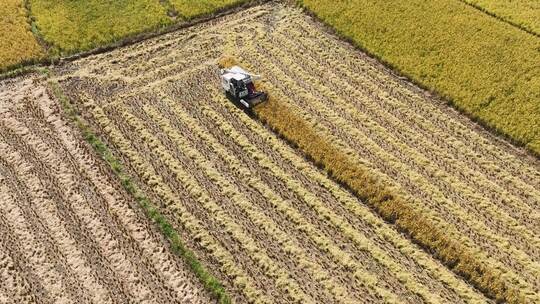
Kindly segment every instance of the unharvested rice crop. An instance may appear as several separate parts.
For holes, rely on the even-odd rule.
[[[450,99],[460,109],[498,131],[525,145],[536,153],[540,152],[540,38],[490,16],[479,10],[461,1],[436,0],[432,1],[415,0],[409,1],[347,0],[301,0],[304,6],[358,46],[368,51],[408,77]]]
[[[23,0],[3,0],[0,6],[0,73],[7,68],[40,58],[43,54],[43,50],[36,40],[32,33]]]
[[[444,103],[398,78],[378,63],[327,33],[321,26],[297,10],[279,5],[264,5],[118,50],[78,60],[55,70],[55,79],[91,125],[101,134],[150,198],[227,288],[237,302],[272,303],[305,302],[309,303],[408,302],[452,303],[491,301],[468,283],[479,283],[465,274],[459,277],[442,264],[436,250],[422,250],[370,209],[367,201],[351,194],[265,126],[246,115],[226,99],[220,89],[218,60],[225,55],[235,56],[251,70],[267,77],[264,85],[276,99],[287,104],[323,138],[353,161],[355,165],[361,165],[392,192],[404,197],[411,208],[423,214],[437,229],[468,249],[482,265],[494,269],[507,286],[483,286],[486,293],[518,302],[538,300],[539,211],[540,177],[538,161],[500,141],[446,107]],[[497,288],[508,288],[512,298],[503,292],[499,295]]]
[[[533,33],[540,36],[540,2],[536,0],[521,0],[517,1],[499,0],[461,0],[474,6],[488,13],[493,15]]]
[[[58,102],[51,97],[42,79],[36,74],[22,78],[0,82],[0,303],[212,303],[213,301],[183,261],[173,254],[164,240],[111,173],[64,118]]]
[[[172,21],[167,15],[166,8],[157,0],[117,0],[113,1],[103,0],[73,1],[29,0],[31,7],[31,12],[40,33],[46,42],[53,46],[52,52],[63,55],[93,48],[100,45],[110,43],[126,36],[161,27],[168,24]]]

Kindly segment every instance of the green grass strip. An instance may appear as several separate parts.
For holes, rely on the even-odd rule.
[[[145,195],[133,181],[122,164],[113,154],[104,142],[93,132],[91,128],[81,117],[67,96],[65,96],[57,82],[50,81],[49,84],[60,103],[65,113],[69,118],[80,130],[84,138],[110,167],[119,180],[126,191],[131,194],[143,209],[148,217],[158,226],[160,231],[168,240],[173,252],[183,258],[200,281],[209,292],[222,304],[231,304],[231,299],[223,286],[218,279],[208,272],[204,265],[200,262],[194,252],[187,248],[178,233],[170,222],[159,211],[155,206]]]
[[[366,0],[298,0],[298,3],[336,30],[340,35],[422,86],[436,92],[469,116],[498,133],[506,136],[518,144],[524,145],[540,156],[540,38],[493,17],[463,2],[454,0],[420,0],[398,1]]]

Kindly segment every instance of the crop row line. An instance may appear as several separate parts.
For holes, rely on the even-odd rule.
[[[396,149],[400,154],[402,150],[407,151],[406,155],[412,155],[416,163],[411,166],[432,170],[426,174],[429,176],[436,176],[440,179],[446,180],[450,188],[455,188],[461,195],[466,195],[475,204],[467,203],[465,207],[471,208],[474,204],[474,211],[479,207],[485,211],[494,214],[487,219],[495,219],[499,221],[499,226],[505,224],[503,228],[513,230],[513,237],[526,239],[521,243],[525,243],[527,247],[533,244],[536,248],[540,240],[529,231],[536,229],[524,226],[514,218],[509,216],[506,212],[494,208],[492,202],[479,196],[468,186],[451,175],[446,174],[441,170],[435,167],[432,162],[424,158],[414,150],[405,145],[399,145]],[[330,133],[340,133],[339,137],[343,140],[345,146],[349,144],[351,135],[358,139],[363,143],[369,142],[371,145],[370,151],[379,150],[391,157],[395,157],[378,145],[362,132],[355,128],[351,127],[345,113],[351,111],[342,105],[346,102],[328,92],[328,89],[321,85],[322,88],[317,92],[313,94],[300,87],[297,91],[309,102],[303,103],[303,107],[307,112],[313,113],[315,107],[318,113],[312,114],[315,118],[320,113],[329,119],[321,124],[326,125]],[[280,70],[275,72],[280,74],[276,77],[282,82],[288,83],[288,87],[292,87],[294,82],[283,72]],[[327,106],[313,95],[324,96],[335,101],[332,107]],[[304,77],[306,72],[296,67],[293,74],[300,78]],[[360,149],[364,147],[356,143],[356,141],[352,141],[354,149]],[[257,62],[261,62],[268,59],[261,56],[257,58]],[[330,121],[337,122],[340,128],[336,128]],[[530,214],[535,213],[530,210],[524,210],[525,214]],[[338,113],[335,110],[336,106],[344,112]],[[317,79],[310,79],[305,82],[311,81],[316,83]],[[403,162],[396,161],[395,163],[405,166]],[[385,141],[391,143],[397,141],[388,139]],[[485,231],[488,227],[481,227],[480,231]],[[463,212],[462,207],[455,210]],[[389,133],[385,132],[383,135],[387,137]],[[412,170],[405,171],[403,167],[401,172],[407,172]],[[463,192],[459,192],[459,188],[463,188]],[[370,119],[367,117],[361,117],[361,119]],[[510,202],[514,201],[510,198],[507,198]],[[294,68],[294,63],[289,64]],[[431,183],[424,181],[426,185]],[[521,257],[529,256],[521,254]],[[424,180],[423,176],[418,177]],[[286,92],[285,96],[291,92]],[[529,263],[527,266],[534,265]],[[406,157],[402,157],[398,159],[403,159]]]
[[[105,303],[111,303],[112,296],[105,286],[106,282],[99,282],[95,280],[97,271],[93,266],[100,261],[89,262],[89,257],[84,254],[83,243],[94,247],[107,262],[113,270],[115,284],[119,284],[118,278],[132,276],[133,280],[127,282],[127,290],[133,298],[155,297],[141,274],[130,259],[126,258],[128,254],[111,232],[81,194],[75,191],[67,191],[71,189],[77,189],[76,180],[65,162],[58,157],[44,141],[21,124],[14,121],[7,120],[16,132],[27,145],[28,153],[32,153],[30,157],[19,154],[20,163],[19,170],[27,189],[31,190],[31,198],[36,206],[44,206],[40,217],[45,222],[52,237],[62,253],[65,254],[65,261],[72,271],[73,276],[83,283],[82,287],[98,301]],[[71,230],[60,210],[69,213],[72,221],[84,228],[88,235],[86,240],[78,239],[76,234]],[[27,170],[27,168],[34,168],[39,172],[51,172],[45,177],[41,177],[33,172]],[[68,208],[63,208],[54,201],[71,202]],[[43,187],[44,178],[53,185],[52,189]],[[37,159],[42,161],[38,164],[34,163]],[[12,148],[5,146],[7,152]],[[135,290],[141,292],[136,294]]]
[[[275,238],[283,246],[285,251],[296,259],[298,264],[304,268],[309,269],[318,282],[322,283],[325,288],[332,293],[337,301],[347,303],[354,303],[353,299],[348,297],[347,292],[343,287],[338,285],[326,271],[319,265],[310,261],[305,252],[295,244],[299,242],[278,227],[275,222],[266,215],[262,209],[258,208],[243,195],[241,191],[219,173],[196,149],[189,145],[187,139],[168,124],[158,113],[155,109],[150,109],[146,108],[145,110],[157,123],[161,125],[162,129],[182,150],[187,155],[219,185],[222,190],[222,193],[228,196],[243,209],[253,222],[257,224]],[[225,152],[222,147],[215,147],[214,151],[224,158],[228,165],[234,167],[237,172],[247,179],[251,187],[256,189],[273,205],[279,210],[291,217],[288,213],[294,212],[290,207],[283,203],[283,199],[274,193],[267,187],[262,187],[261,181],[251,175],[251,173],[237,162],[231,163],[231,159],[230,154]],[[315,239],[316,243],[328,247],[329,240],[317,235],[310,236]],[[301,230],[307,230],[308,235],[312,231],[304,227],[308,223],[302,223]],[[322,248],[326,251],[330,251],[332,249],[326,248]],[[301,216],[293,213],[296,218]]]
[[[400,112],[395,114],[383,109],[383,105],[390,104],[394,105],[407,98],[398,99],[391,96],[370,96],[363,93],[368,82],[366,74],[351,73],[349,69],[339,67],[340,62],[329,58],[325,60],[333,66],[338,66],[333,69],[344,75],[350,80],[355,79],[354,82],[347,81],[336,84],[335,80],[340,78],[331,70],[321,68],[320,62],[313,59],[320,55],[301,45],[309,39],[301,39],[293,45],[290,40],[290,35],[295,35],[295,31],[291,31],[287,36],[277,33],[273,36],[279,44],[283,44],[289,48],[300,47],[305,55],[299,68],[309,75],[314,73],[318,76],[315,80],[323,79],[333,83],[333,87],[341,87],[347,92],[347,96],[354,97],[371,106],[362,107],[362,111],[356,110],[360,106],[357,102],[353,102],[353,108],[350,101],[345,104],[338,100],[349,111],[360,114],[364,112],[370,113],[369,117],[363,117],[356,122],[364,124],[371,121],[384,119],[383,123],[379,121],[378,127],[385,129],[389,126],[407,132],[408,136],[402,141],[407,144],[416,143],[414,148],[424,150],[426,156],[438,156],[435,162],[444,163],[456,170],[455,164],[446,160],[458,157],[470,166],[465,167],[468,175],[480,179],[482,184],[479,188],[483,190],[488,184],[490,189],[496,188],[498,196],[506,196],[505,190],[500,189],[498,184],[491,182],[494,175],[512,182],[514,184],[507,190],[513,192],[515,188],[540,199],[540,191],[517,177],[506,176],[491,167],[488,173],[482,173],[483,169],[478,168],[477,162],[471,162],[470,159],[474,159],[474,154],[470,153],[469,148],[465,149],[462,141],[452,136],[453,145],[458,145],[462,148],[452,154],[448,154],[453,150],[452,144],[448,146],[449,137],[439,138],[442,134],[439,129],[432,127],[427,132],[417,129],[418,124],[422,124],[424,118],[417,115],[411,117],[410,124],[408,124],[394,116],[398,114],[404,115],[411,110],[403,111],[403,108],[411,108],[404,106],[400,106]],[[281,53],[276,57],[281,62],[287,58],[287,64],[296,62],[288,54],[277,50],[270,50]],[[505,201],[512,203],[518,199],[505,197]],[[399,91],[404,89],[396,88],[393,92]],[[320,90],[328,87],[320,85]],[[393,135],[401,137],[401,132]],[[429,144],[429,149],[422,145]],[[426,134],[422,137],[417,133]],[[438,139],[438,145],[433,142]],[[455,131],[459,134],[464,131]],[[421,132],[412,132],[416,130]]]
[[[246,125],[253,132],[258,136],[264,139],[276,151],[295,168],[311,179],[315,180],[331,193],[338,201],[342,202],[351,213],[368,222],[383,239],[389,241],[405,255],[413,257],[415,261],[434,274],[434,278],[440,279],[450,286],[465,299],[470,299],[474,302],[480,302],[484,301],[473,292],[466,283],[447,272],[445,268],[435,262],[426,256],[425,252],[417,248],[406,239],[397,233],[392,229],[381,219],[373,214],[370,209],[358,203],[357,199],[334,182],[330,180],[319,171],[310,166],[303,165],[305,159],[291,151],[290,147],[274,136],[268,136],[266,129],[252,120],[242,113],[237,113],[233,105],[225,103],[225,107],[233,114],[236,119]]]
[[[332,176],[350,187],[358,195],[379,211],[384,218],[395,223],[400,228],[408,232],[417,242],[430,249],[451,268],[465,276],[485,292],[491,296],[511,302],[520,302],[523,298],[523,290],[516,289],[513,285],[501,276],[502,274],[491,266],[479,261],[478,256],[459,243],[451,239],[431,221],[402,198],[386,187],[364,167],[360,165],[349,156],[336,147],[324,137],[319,134],[307,123],[303,117],[299,116],[288,107],[271,97],[268,101],[255,109],[258,117],[287,139],[295,143],[305,153],[309,155]]]
[[[272,190],[258,177],[252,175],[251,171],[234,157],[231,156],[232,154],[212,136],[204,131],[196,124],[194,119],[183,111],[179,111],[180,106],[176,106],[174,112],[183,121],[190,122],[191,129],[202,139],[206,142],[224,159],[240,174],[272,204],[281,212],[283,212],[290,220],[296,224],[299,230],[303,231],[312,237],[315,242],[325,251],[329,252],[334,257],[336,262],[341,264],[346,267],[356,269],[355,274],[356,279],[363,282],[375,290],[388,301],[392,300],[396,301],[395,295],[392,295],[377,285],[377,278],[364,269],[360,269],[361,265],[355,265],[351,258],[337,248],[332,241],[320,235],[320,232],[301,215],[298,210],[291,206],[287,205],[285,200]],[[220,129],[244,149],[244,151],[258,161],[262,168],[270,170],[272,174],[284,181],[293,183],[297,194],[304,194],[309,193],[304,189],[300,190],[301,186],[278,169],[278,167],[267,159],[262,153],[245,138],[239,137],[239,135],[234,133],[234,129],[227,125],[223,118],[210,110],[210,108],[203,106],[202,112],[210,117],[216,123]],[[326,219],[328,212],[322,204],[313,194],[308,197],[302,197],[304,202],[313,207],[314,206],[320,207],[318,210],[320,218]],[[357,243],[367,248],[374,247],[364,235],[356,239]],[[343,219],[339,223],[347,223]],[[288,190],[293,190],[290,186]],[[322,208],[324,211],[320,212]]]
[[[81,198],[78,194],[67,190],[66,180],[61,180],[60,174],[53,170],[46,180],[53,185],[54,189],[47,187],[42,176],[36,172],[48,172],[52,169],[46,164],[54,163],[54,158],[46,144],[38,138],[28,129],[16,124],[11,124],[19,133],[11,136],[11,140],[24,141],[26,146],[13,147],[2,140],[1,147],[12,158],[8,161],[16,166],[15,176],[20,176],[18,180],[26,191],[26,196],[19,199],[19,201],[29,200],[37,214],[31,219],[38,222],[42,225],[53,250],[57,250],[57,257],[66,267],[64,276],[66,284],[62,286],[62,290],[66,290],[69,296],[76,298],[85,292],[96,297],[95,299],[107,303],[111,302],[110,294],[102,281],[96,281],[95,276],[96,272],[95,263],[90,263],[82,248],[84,241],[89,241],[108,261],[111,256],[106,250],[111,248],[101,248],[97,246],[99,239],[95,242],[93,236],[83,240],[79,239],[67,222],[64,213],[69,213],[73,218],[69,220],[81,225],[86,229],[88,224],[87,210],[82,210]],[[61,208],[62,202],[70,200],[74,203],[65,209]],[[78,282],[83,283],[78,291],[69,288]],[[117,264],[111,263],[111,267],[118,271]],[[37,163],[38,158],[43,163]],[[89,231],[90,234],[96,231]]]
[[[520,274],[524,273],[534,272],[536,263],[530,259],[528,255],[500,236],[492,232],[483,222],[476,219],[471,214],[452,204],[450,200],[446,199],[443,193],[428,182],[420,182],[419,185],[426,193],[432,193],[431,198],[439,202],[436,206],[443,209],[447,209],[454,215],[464,222],[466,229],[472,229],[477,234],[485,237],[488,246],[496,245],[500,249],[494,253],[497,254],[506,253],[507,250],[511,250],[515,253],[509,256],[517,260],[496,260],[481,252],[478,248],[478,243],[467,236],[462,235],[455,231],[451,234],[461,242],[468,243],[469,248],[475,248],[475,251],[481,256],[480,261],[490,261],[488,262],[498,266],[495,267],[504,269],[503,275],[511,277],[512,280],[520,282],[520,287],[527,286],[512,268],[507,267],[502,263],[511,263],[517,261],[521,263],[525,266],[520,269]],[[456,224],[440,217],[439,211],[432,210],[433,207],[420,200],[409,198],[408,201],[418,210],[422,210],[423,217],[439,225],[440,229],[444,231],[453,230]],[[354,162],[359,163],[356,159],[357,153],[350,150],[348,146],[338,141],[337,146],[347,153],[347,157],[352,158]],[[315,128],[332,140],[336,140],[319,125]],[[280,100],[286,100],[285,96],[278,93],[278,90],[272,88],[273,95],[279,96]],[[420,176],[411,171],[407,171],[409,175],[417,176],[413,180],[423,180]],[[396,159],[384,159],[394,164],[402,164]],[[306,121],[313,121],[311,116],[306,116],[302,118]],[[338,121],[340,116],[331,116],[332,121]],[[532,273],[528,278],[534,281],[535,276]],[[395,193],[400,193],[399,190],[391,190]],[[383,184],[391,184],[388,181]],[[448,211],[441,213],[448,214]],[[406,170],[402,168],[400,171]]]
[[[163,204],[178,214],[178,219],[184,228],[188,230],[192,236],[200,240],[200,244],[216,258],[222,266],[222,271],[232,278],[235,287],[241,289],[251,303],[271,303],[271,301],[255,288],[253,280],[235,262],[231,254],[221,246],[217,240],[209,234],[196,217],[187,210],[182,204],[183,199],[177,196],[156,172],[154,168],[147,163],[143,157],[131,147],[131,143],[126,138],[114,125],[99,106],[94,106],[92,110],[94,118],[108,134],[110,138],[121,153],[128,158],[134,169],[143,181],[150,186],[159,197],[163,200]],[[86,106],[92,106],[93,101],[87,100]]]
[[[229,217],[225,211],[211,198],[207,192],[198,182],[195,178],[184,170],[182,164],[170,154],[165,146],[144,127],[143,123],[130,113],[124,111],[123,116],[126,122],[131,125],[135,129],[142,139],[151,149],[175,174],[176,179],[187,189],[191,196],[197,200],[224,228],[229,233],[239,242],[244,249],[249,252],[251,257],[254,258],[263,270],[276,281],[276,285],[284,289],[295,302],[302,301],[312,302],[297,283],[292,280],[289,273],[277,266],[264,250],[258,247],[253,239],[238,225],[234,219]],[[211,174],[214,179],[218,180],[220,175],[213,168],[203,168],[206,170],[214,170]],[[194,152],[189,156],[194,157],[198,154]],[[236,191],[231,191],[227,194],[232,195]],[[208,164],[204,164],[200,167],[208,167]],[[238,203],[243,200],[234,200]]]
[[[174,259],[174,253],[169,251],[163,252],[156,252],[155,248],[162,246],[161,240],[153,234],[148,232],[144,221],[140,221],[141,217],[129,204],[125,197],[123,197],[117,187],[106,180],[103,175],[93,169],[98,167],[98,159],[93,157],[87,157],[90,152],[86,147],[79,144],[81,139],[76,137],[70,127],[57,111],[58,106],[50,97],[30,106],[42,110],[38,115],[48,122],[52,132],[57,136],[58,143],[62,145],[65,151],[70,151],[68,155],[72,157],[72,162],[78,164],[75,172],[83,172],[86,177],[94,186],[110,211],[118,215],[115,219],[116,226],[111,229],[118,227],[135,243],[138,249],[147,257],[146,261],[161,277],[165,285],[176,293],[177,299],[186,296],[186,292],[194,291],[192,284],[178,284],[178,282],[185,281],[185,276],[190,276],[186,272],[190,270],[178,267]]]
[[[339,73],[354,81],[354,85],[372,92],[378,92],[378,84],[383,83],[391,88],[386,95],[387,103],[399,108],[401,114],[413,115],[409,121],[414,122],[411,126],[421,123],[422,127],[428,128],[428,134],[438,134],[440,129],[452,130],[452,133],[470,137],[470,142],[475,142],[474,147],[461,142],[462,151],[467,156],[461,159],[475,158],[474,149],[480,146],[486,148],[480,152],[485,157],[489,157],[493,160],[486,163],[493,166],[502,163],[512,167],[513,175],[517,176],[519,172],[526,170],[529,176],[537,176],[538,172],[534,172],[520,159],[510,153],[506,153],[499,147],[466,126],[461,121],[454,119],[447,119],[445,114],[429,100],[422,96],[419,91],[411,86],[405,86],[391,77],[381,69],[374,68],[373,58],[358,70],[357,66],[367,61],[352,59],[350,54],[345,47],[335,47],[335,40],[325,35],[316,35],[307,29],[312,26],[306,20],[298,19],[291,20],[291,26],[295,25],[295,29],[288,32],[297,42],[307,50],[316,54],[325,54],[325,60]],[[375,108],[386,105],[375,103]],[[522,182],[532,181],[529,177]],[[442,143],[450,139],[443,138]],[[459,141],[456,137],[451,142]],[[499,173],[492,170],[493,175]],[[332,52],[326,51],[332,48]],[[387,107],[386,111],[392,110]],[[409,103],[404,103],[409,100]]]
[[[381,159],[385,159],[385,162],[393,164],[394,167],[401,168],[400,172],[411,172],[407,175],[413,175],[413,171],[402,162],[397,159],[374,143],[371,139],[361,132],[354,128],[351,128],[347,121],[333,111],[329,109],[316,98],[308,92],[302,89],[296,91],[305,99],[310,101],[303,105],[308,112],[312,112],[310,107],[314,107],[321,113],[331,121],[339,126],[341,130],[347,134],[351,134],[360,139],[363,145],[370,151],[376,152],[381,155]],[[436,193],[438,198],[445,201],[444,207],[452,209],[453,214],[459,215],[461,219],[466,219],[466,223],[471,224],[476,228],[477,233],[485,235],[492,240],[498,240],[498,244],[506,244],[504,247],[510,246],[513,250],[515,255],[526,267],[527,271],[539,268],[534,266],[535,263],[529,260],[529,256],[513,246],[508,241],[494,233],[490,233],[490,229],[482,222],[472,217],[472,215],[464,211],[459,205],[455,206],[452,201],[448,199],[436,188],[424,179],[421,175],[414,173],[415,177],[411,180],[422,181],[418,184],[422,187],[430,187],[431,193]],[[290,86],[292,86],[285,73],[275,71],[278,75],[276,79],[286,83]],[[333,144],[337,144],[347,149],[350,149],[346,143],[340,140],[332,139]],[[259,55],[256,60],[258,62],[266,62],[269,60]],[[326,137],[333,133],[325,128]],[[278,94],[279,90],[275,88],[271,88],[274,94]],[[529,242],[535,243],[534,238],[529,235]],[[514,227],[514,229],[520,228],[518,233],[526,229],[522,227]],[[316,121],[310,116],[305,118],[309,121]],[[317,127],[320,131],[323,128],[320,123]],[[286,94],[280,94],[279,98],[283,99]],[[423,166],[429,166],[429,162],[424,161],[422,162],[427,164]],[[298,111],[304,115],[309,115],[303,111]],[[301,73],[297,72],[296,74],[301,78]],[[273,80],[273,76],[266,76]],[[344,134],[341,138],[347,138]],[[362,147],[355,146],[357,149]],[[430,208],[428,206],[423,208]],[[527,235],[531,233],[524,233]]]
[[[2,216],[5,216],[8,224],[13,228],[14,234],[13,236],[23,244],[21,250],[24,260],[34,271],[35,275],[38,279],[40,284],[47,292],[49,298],[64,301],[67,303],[70,301],[70,294],[58,292],[65,289],[65,282],[53,263],[52,264],[46,255],[46,250],[41,243],[36,240],[36,236],[31,230],[24,218],[22,210],[14,204],[17,200],[6,185],[2,184],[0,187],[0,198],[4,203],[5,211]],[[4,154],[8,159],[5,161],[9,161],[10,154]],[[37,207],[36,212],[41,211]]]
[[[304,83],[317,84],[311,88],[317,89],[316,96],[320,95],[325,96],[331,105],[332,113],[336,112],[334,106],[338,106],[340,110],[338,116],[347,115],[354,117],[355,114],[361,117],[355,117],[358,121],[367,126],[374,134],[378,134],[385,137],[383,143],[398,145],[400,142],[393,137],[389,138],[391,133],[383,125],[379,125],[372,121],[372,119],[361,112],[352,110],[349,103],[342,99],[334,92],[329,90],[328,87],[316,78],[310,75],[314,71],[319,71],[320,74],[329,76],[328,83],[333,87],[343,86],[348,88],[349,96],[355,96],[357,91],[349,85],[347,81],[336,83],[337,76],[330,71],[319,69],[315,64],[309,65],[309,58],[304,58],[303,62],[303,66],[298,65],[289,55],[279,50],[269,49],[268,52],[272,53],[272,58],[276,58],[273,62],[278,62],[278,66],[289,69],[288,73],[282,75],[280,70],[280,77],[284,77],[288,75],[296,75],[296,78],[303,78],[303,82],[296,82],[299,84]],[[433,163],[438,163],[429,160],[415,150],[410,148],[408,142],[401,142],[397,150],[400,154],[404,148],[407,152],[406,155],[413,155],[413,160],[418,161],[421,165],[417,168],[424,168],[433,167]],[[511,197],[506,196],[501,190],[498,192],[507,203],[499,207],[506,208],[508,203],[516,209],[522,210],[521,215],[526,216],[532,213],[531,208],[515,196]],[[453,175],[438,173],[433,171],[438,169],[431,169],[432,171],[427,173],[437,175],[443,178],[453,179],[446,183],[452,187],[459,189],[467,186],[456,180]],[[483,176],[479,189],[487,187],[490,189],[498,188],[498,186],[490,181],[487,177]],[[486,202],[479,197],[474,198],[485,208],[491,208],[490,212],[499,212],[492,207],[493,203],[490,201]],[[507,217],[501,222],[517,221],[513,218],[510,218],[506,213],[502,215]],[[389,115],[379,112],[374,114],[372,117],[384,117]],[[436,147],[432,147],[430,154],[436,154],[441,150]],[[459,171],[465,170],[470,175],[475,175],[466,167],[462,167]],[[518,233],[529,233],[527,229],[524,229]],[[517,226],[519,223],[512,223],[512,227]],[[306,87],[305,95],[310,93]],[[257,51],[257,56],[265,56],[261,54]],[[475,192],[469,188],[468,192],[471,193]],[[286,42],[280,41],[279,44],[286,44]],[[286,79],[291,82],[290,76]],[[335,131],[341,131],[338,127]],[[351,136],[347,132],[346,136]],[[261,61],[260,57],[256,59]]]
[[[252,145],[246,137],[240,134],[220,116],[209,108],[203,105],[203,113],[209,117],[212,121],[216,122],[222,131],[229,136],[249,155],[258,162],[261,167],[267,169],[287,185],[288,189],[295,193],[308,205],[316,211],[321,219],[328,220],[337,228],[341,231],[361,249],[367,252],[380,264],[387,268],[400,282],[405,284],[410,290],[416,293],[428,302],[438,303],[442,300],[427,290],[421,285],[416,282],[411,274],[406,272],[375,244],[364,235],[360,233],[343,218],[341,218],[324,205],[321,200],[304,188],[293,178],[271,162],[268,159],[257,147]],[[291,219],[304,229],[316,229],[303,221],[297,220],[302,216],[295,211],[297,214]],[[380,293],[384,291],[380,287],[376,286],[370,286]],[[383,293],[380,294],[388,300],[392,299]],[[211,138],[205,137],[205,141],[212,142]],[[376,282],[375,277],[367,282],[372,281]],[[216,103],[223,102],[216,100],[212,103]],[[364,277],[367,274],[361,273]]]

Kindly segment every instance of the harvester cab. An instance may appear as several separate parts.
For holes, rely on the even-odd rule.
[[[237,66],[234,66],[228,69],[221,69],[221,75],[222,87],[223,87],[227,96],[235,102],[246,109],[251,109],[256,105],[267,100],[267,95],[265,92],[257,91],[255,86],[254,81],[262,78],[258,75],[254,75],[249,73]]]

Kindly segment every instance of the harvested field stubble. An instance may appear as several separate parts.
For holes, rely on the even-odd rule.
[[[0,82],[0,196],[0,299],[4,303],[125,303],[133,302],[174,303],[207,303],[213,301],[184,263],[171,253],[163,238],[155,231],[132,199],[88,147],[78,133],[73,131],[63,116],[58,102],[51,98],[40,76],[30,75],[24,78]]]
[[[384,183],[385,187],[415,201],[413,208],[426,214],[438,232],[449,226],[453,242],[465,244],[473,253],[487,256],[485,264],[509,273],[499,277],[517,284],[530,294],[517,296],[536,299],[534,258],[537,249],[533,234],[525,235],[533,243],[503,244],[514,227],[507,227],[497,218],[485,233],[478,229],[485,219],[478,211],[453,215],[458,206],[467,206],[467,201],[457,201],[435,182],[424,189],[453,208],[439,207],[437,202],[420,200],[416,190],[427,178],[422,167],[457,162],[505,177],[520,189],[507,189],[506,185],[486,182],[484,174],[473,179],[524,202],[513,202],[518,208],[535,211],[534,198],[524,198],[521,191],[537,187],[521,177],[537,174],[537,168],[524,159],[519,166],[512,163],[517,153],[447,110],[439,101],[429,99],[365,56],[344,45],[299,11],[279,5],[263,5],[125,48],[75,61],[58,69],[56,79],[63,90],[128,167],[128,171],[160,210],[223,282],[237,302],[270,303],[308,302],[325,303],[390,302],[471,303],[490,302],[485,296],[427,252],[423,251],[371,210],[363,201],[346,191],[266,128],[240,111],[224,97],[220,89],[217,62],[223,55],[232,53],[254,72],[261,72],[269,79],[264,85],[276,96],[292,96],[286,100],[309,125],[319,124],[316,135],[332,139],[331,146],[347,155],[351,170],[360,162],[366,169],[366,177]],[[371,111],[378,111],[376,119],[402,120],[405,137],[419,121],[423,128],[433,128],[434,122],[441,131],[433,143],[430,131],[422,131],[415,139],[423,164],[406,163],[418,179],[410,180],[401,174],[394,180],[378,156],[389,155],[393,157],[387,166],[400,165],[388,140],[403,138],[380,126],[375,118],[366,127],[344,110],[343,102],[357,115],[372,115]],[[363,131],[361,155],[330,125],[336,121],[356,138]],[[432,148],[444,144],[465,154],[458,155],[423,154]],[[518,223],[536,229],[533,213],[529,222],[513,217]],[[381,189],[371,187],[366,199],[373,199]],[[328,75],[320,74],[313,62],[321,62]],[[516,262],[506,260],[513,253],[523,253]],[[349,125],[335,118],[347,114]],[[381,111],[376,105],[380,103],[391,110]],[[466,157],[479,152],[478,160]],[[332,114],[331,103],[340,114]],[[469,194],[457,192],[456,198]],[[487,286],[497,291],[501,286]],[[441,116],[434,119],[429,112]],[[481,197],[487,203],[491,197]]]

